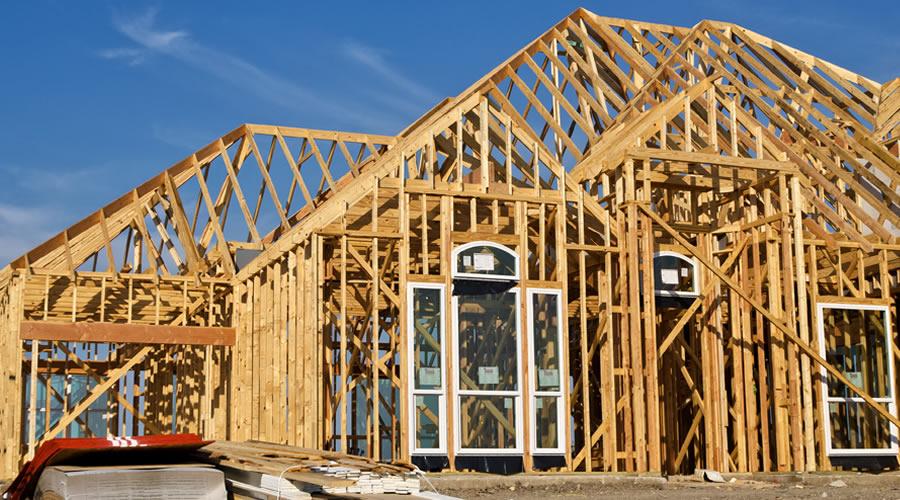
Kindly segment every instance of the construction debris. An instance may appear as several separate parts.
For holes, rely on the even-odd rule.
[[[203,441],[196,435],[176,435],[118,439],[55,439],[44,444],[38,451],[35,461],[27,464],[2,498],[16,500],[28,498],[92,498],[96,499],[153,498],[176,500],[187,498],[221,499],[226,497],[263,499],[278,498],[298,500],[312,498],[314,494],[335,495],[399,494],[415,495],[420,493],[419,469],[409,464],[388,464],[357,456],[255,441],[247,442]]]
[[[721,483],[725,483],[725,481],[721,474],[718,471],[706,469],[702,469],[698,471],[698,472],[703,479],[708,482]]]
[[[396,494],[407,495],[420,493],[420,482],[416,468],[406,464],[387,464],[356,456],[254,441],[240,442],[217,441],[198,450],[197,458],[215,465],[224,472],[229,491],[259,499],[255,494],[279,495],[283,498],[310,498],[311,493],[342,494]]]
[[[407,494],[415,494],[420,492],[420,482],[415,472],[405,472],[402,476],[390,474],[381,474],[335,465],[337,466],[313,467],[313,471],[322,473],[327,476],[341,478],[353,481],[353,485],[345,487],[325,487],[324,492],[332,494],[382,494],[386,493]]]

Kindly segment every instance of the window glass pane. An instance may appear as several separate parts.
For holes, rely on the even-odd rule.
[[[441,333],[442,315],[441,290],[432,288],[414,288],[413,293],[414,326],[413,347],[414,377],[416,389],[438,389],[442,388]]]
[[[829,410],[831,425],[832,447],[836,449],[847,449],[862,448],[866,449],[891,448],[890,423],[865,403],[847,402],[834,402],[829,404]]]
[[[518,343],[516,336],[517,314],[517,294],[513,291],[497,294],[458,296],[459,386],[462,390],[517,390],[518,381],[517,354]]]
[[[515,258],[514,254],[491,246],[483,245],[481,246],[474,246],[458,253],[456,259],[456,269],[458,273],[476,274],[502,276],[516,276],[516,271]]]
[[[538,391],[556,391],[560,389],[560,375],[559,348],[560,328],[558,314],[558,296],[554,294],[548,294],[534,293],[532,297],[532,318],[534,350],[534,369],[535,385]]]
[[[463,448],[507,449],[516,447],[515,396],[460,396],[460,443]]]
[[[823,312],[824,329],[827,361],[839,369],[850,382],[874,397],[890,397],[889,362],[889,348],[886,344],[886,336],[883,310],[832,309],[826,308]],[[828,379],[828,394],[832,397],[854,397],[857,395],[849,390],[845,385],[829,374]]]
[[[672,255],[662,255],[654,257],[654,289],[658,291],[681,292],[697,292],[696,282],[694,284],[694,267],[692,262]]]
[[[416,421],[415,432],[416,448],[423,449],[440,448],[440,396],[436,395],[425,395],[421,396],[415,396],[415,423]]]
[[[558,441],[558,411],[559,397],[554,396],[552,397],[535,397],[535,421],[536,443],[536,448],[557,448],[559,444]]]

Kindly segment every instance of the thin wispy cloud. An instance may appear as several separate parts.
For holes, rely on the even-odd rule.
[[[404,114],[409,117],[416,117],[422,114],[424,110],[429,108],[438,101],[426,102],[409,98],[402,93],[391,89],[378,89],[370,87],[357,89],[360,93],[372,102]]]
[[[96,181],[97,177],[102,174],[102,169],[93,167],[73,168],[68,168],[64,170],[51,169],[40,167],[26,167],[18,165],[4,165],[0,167],[0,172],[5,178],[10,179],[18,192],[23,193],[34,191],[41,193],[50,193],[57,197],[64,195],[88,193],[98,187]]]
[[[214,132],[199,130],[192,127],[162,123],[153,123],[150,128],[152,137],[165,144],[187,152],[194,151],[207,144],[213,140],[221,134],[222,130],[217,130]]]
[[[17,205],[12,205],[4,203],[0,203],[0,227],[18,226],[29,227],[40,226],[51,220],[58,214],[56,210],[51,208],[35,209],[35,207],[25,207]]]
[[[142,64],[146,59],[147,54],[145,50],[134,48],[113,48],[99,51],[98,54],[101,58],[112,60],[123,60],[130,66],[136,66]]]
[[[400,71],[386,60],[384,51],[351,40],[344,43],[341,48],[343,55],[364,66],[407,95],[401,97],[412,97],[430,104],[438,102],[441,98],[427,87],[412,79],[403,75]]]
[[[58,232],[62,225],[74,222],[78,211],[73,212],[65,200],[75,205],[76,199],[97,194],[101,189],[102,183],[97,183],[98,169],[91,168],[71,169],[60,171],[43,168],[27,168],[20,166],[2,165],[0,169],[0,173],[12,182],[0,189],[0,196],[4,201],[0,203],[0,264],[8,262],[44,241]]]
[[[158,56],[172,58],[197,71],[207,74],[240,90],[275,105],[297,111],[338,116],[353,125],[368,130],[382,130],[387,122],[393,121],[377,114],[364,112],[357,107],[352,108],[261,68],[249,61],[237,56],[205,45],[194,39],[187,30],[168,30],[157,26],[157,11],[151,9],[138,16],[114,16],[113,27],[137,46],[101,51],[101,56],[111,59],[122,59],[132,65],[140,64],[150,56]]]
[[[57,209],[43,206],[23,206],[0,203],[0,263],[7,263],[49,238],[59,230],[58,225],[60,213]]]
[[[54,222],[58,221],[58,213],[53,210],[43,210],[39,207],[14,207],[10,205],[0,204],[0,263],[5,264],[20,256],[49,238],[59,231],[58,227],[54,228]],[[26,223],[21,217],[23,213],[29,216],[30,223]]]

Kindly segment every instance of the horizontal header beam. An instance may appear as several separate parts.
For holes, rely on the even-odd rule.
[[[232,346],[235,342],[235,328],[221,327],[172,326],[90,322],[58,323],[38,321],[21,321],[20,338],[24,340],[64,341],[69,342],[103,342],[149,344],[174,344]]]

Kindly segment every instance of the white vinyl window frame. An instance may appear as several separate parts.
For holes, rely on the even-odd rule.
[[[409,391],[408,397],[410,439],[409,446],[411,455],[447,455],[447,417],[446,390],[447,386],[445,360],[446,346],[445,285],[432,283],[416,283],[410,282],[407,287],[407,323],[409,330],[407,337],[407,351],[409,355],[408,371]],[[415,354],[415,319],[414,294],[416,289],[430,289],[439,291],[441,320],[439,321],[440,341],[440,354],[441,366],[440,370],[441,384],[440,389],[417,389],[415,382],[415,362],[413,358]],[[417,419],[417,408],[415,402],[417,396],[438,396],[439,406],[439,448],[420,448],[416,447]]]
[[[659,251],[653,253],[653,264],[654,279],[657,272],[655,262],[657,257],[675,257],[690,264],[692,268],[692,277],[693,291],[654,290],[655,295],[670,297],[685,297],[694,298],[699,296],[701,291],[700,276],[700,269],[697,260],[680,253],[672,251]]]
[[[521,295],[519,287],[514,287],[502,293],[515,293],[515,312],[517,371],[517,390],[513,391],[473,390],[462,390],[459,381],[459,311],[458,296],[452,296],[452,340],[451,345],[452,361],[452,376],[454,381],[452,395],[454,401],[453,410],[454,421],[456,426],[454,434],[454,448],[456,455],[499,456],[516,455],[523,455],[523,409],[522,394],[523,390],[522,361]],[[486,396],[513,397],[514,401],[515,423],[515,448],[463,448],[461,440],[461,396]]]
[[[561,289],[535,288],[529,288],[526,292],[527,326],[528,341],[529,373],[530,413],[529,417],[530,437],[530,446],[532,455],[556,455],[565,454],[565,421],[566,417],[563,384],[568,382],[564,376],[567,372],[562,350],[562,293]],[[556,310],[558,324],[557,333],[557,358],[559,362],[559,380],[558,391],[538,391],[535,381],[538,369],[535,365],[534,314],[533,297],[537,295],[552,295],[557,297]],[[539,397],[557,397],[557,448],[537,448],[536,402]]]
[[[888,351],[888,363],[890,388],[888,397],[872,397],[877,402],[885,404],[890,414],[896,414],[896,393],[894,373],[894,358],[892,348],[893,344],[891,339],[892,329],[889,306],[836,303],[817,303],[817,325],[819,340],[819,354],[823,359],[827,359],[825,335],[824,313],[826,309],[834,309],[864,311],[879,311],[883,314],[885,330],[885,345]],[[823,420],[826,426],[825,431],[826,450],[829,456],[896,456],[898,452],[898,428],[890,423],[891,446],[886,448],[834,448],[832,441],[832,430],[831,417],[829,411],[829,403],[836,402],[866,404],[865,400],[858,396],[848,397],[835,397],[828,394],[828,379],[825,367],[820,367],[820,374],[825,383],[821,384],[821,391]]]
[[[487,241],[475,241],[458,246],[451,252],[451,274],[452,278],[456,278],[495,281],[518,281],[520,277],[519,274],[520,263],[518,254],[509,248],[501,244]],[[513,257],[514,261],[514,275],[487,274],[459,272],[458,267],[458,254],[470,248],[484,246],[499,250]]]

